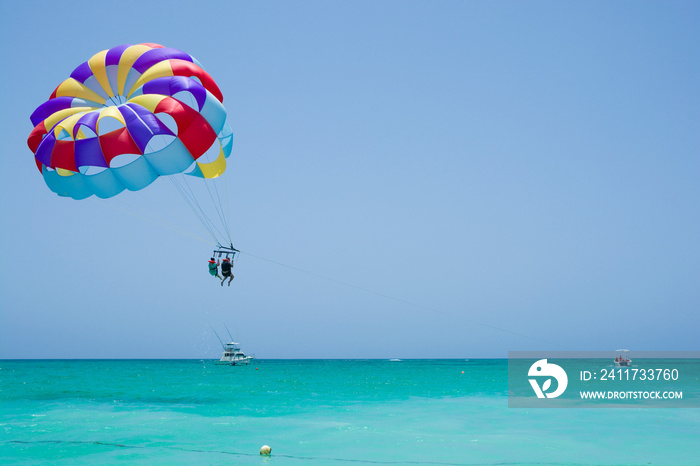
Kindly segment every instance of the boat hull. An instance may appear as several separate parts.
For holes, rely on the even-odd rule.
[[[251,360],[254,358],[252,357],[243,357],[245,358],[227,359],[223,358],[217,362],[215,363],[218,365],[249,365]]]

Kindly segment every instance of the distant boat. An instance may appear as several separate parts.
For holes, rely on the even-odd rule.
[[[389,361],[395,362],[402,361],[401,359],[395,358],[391,358],[393,359],[389,359]]]
[[[621,367],[630,367],[632,360],[628,357],[629,350],[625,349],[620,349],[615,352],[619,353],[614,359],[615,365]]]
[[[223,353],[221,358],[217,364],[236,365],[248,365],[253,358],[254,360],[254,356],[244,354],[241,349],[239,343],[234,342],[230,342],[225,344]]]
[[[231,342],[224,344],[216,331],[212,328],[223,348],[223,353],[221,359],[215,364],[220,365],[248,365],[254,357],[253,355],[247,355],[243,353],[240,347],[240,344],[234,341],[228,328],[225,326],[231,340]]]

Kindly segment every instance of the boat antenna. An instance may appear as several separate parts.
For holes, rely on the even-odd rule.
[[[231,342],[234,342],[234,340],[230,332],[225,323],[224,322],[224,327],[225,327],[229,336],[231,340]]]
[[[217,337],[217,338],[222,346],[222,348],[225,348],[225,346],[223,342],[214,328],[210,326],[210,327]]]

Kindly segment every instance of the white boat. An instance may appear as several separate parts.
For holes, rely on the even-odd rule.
[[[223,353],[221,358],[217,364],[236,365],[248,365],[253,358],[254,360],[254,356],[244,354],[241,349],[239,343],[234,342],[230,342],[225,344]]]
[[[624,367],[630,367],[632,360],[628,357],[629,350],[625,349],[620,349],[616,351],[618,354],[614,359],[615,366]]]
[[[211,327],[222,346],[223,350],[222,358],[215,364],[220,365],[248,365],[253,358],[254,360],[254,355],[247,355],[243,353],[240,347],[240,344],[234,341],[228,328],[225,326],[231,342],[224,344],[216,331]]]

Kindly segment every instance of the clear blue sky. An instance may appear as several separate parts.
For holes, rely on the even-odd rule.
[[[0,7],[1,124],[0,223],[0,358],[193,358],[218,356],[220,347],[209,326],[222,330],[224,322],[249,351],[263,358],[505,357],[508,350],[697,350],[700,304],[700,5],[696,2],[321,1],[275,2],[95,1],[1,2]],[[196,225],[184,203],[159,183],[115,202],[59,198],[45,186],[25,141],[32,127],[28,117],[77,66],[97,52],[124,43],[154,42],[186,51],[197,58],[222,88],[235,139],[227,176],[234,242],[242,252],[232,287],[223,289],[206,272],[210,246],[196,239]]]

